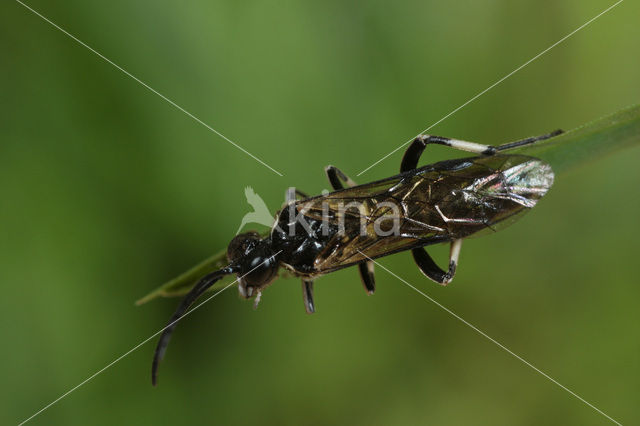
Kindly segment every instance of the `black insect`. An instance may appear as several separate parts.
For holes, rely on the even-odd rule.
[[[364,289],[371,295],[375,290],[373,259],[409,249],[419,269],[429,278],[444,286],[454,278],[462,240],[513,222],[518,216],[532,208],[553,184],[554,175],[550,166],[539,159],[523,155],[507,155],[500,152],[559,135],[558,131],[498,146],[491,146],[434,136],[419,136],[407,149],[401,163],[399,175],[359,186],[338,169],[329,165],[325,170],[334,192],[311,198],[293,188],[288,189],[286,204],[276,215],[276,221],[268,236],[262,237],[256,232],[243,233],[232,239],[227,250],[228,266],[204,276],[185,297],[163,331],[155,352],[152,369],[152,383],[156,385],[158,363],[162,359],[175,325],[199,296],[225,275],[237,273],[239,293],[245,298],[255,297],[257,304],[263,291],[277,276],[281,266],[302,279],[304,306],[308,313],[314,313],[313,282],[319,276],[350,266],[358,266]],[[428,144],[439,144],[475,153],[479,156],[445,161],[417,168],[419,158]],[[437,266],[423,247],[441,242],[449,242],[451,246],[448,268],[444,270]]]

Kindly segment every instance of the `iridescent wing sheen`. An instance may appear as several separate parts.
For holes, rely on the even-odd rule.
[[[375,258],[421,246],[473,236],[484,230],[495,231],[498,224],[507,224],[534,206],[553,184],[553,173],[549,165],[535,158],[519,155],[496,155],[485,157],[476,157],[440,162],[382,180],[299,201],[296,205],[299,212],[314,219],[325,220],[341,229],[329,242],[315,260],[314,267],[318,272],[325,273],[361,262],[368,258]]]

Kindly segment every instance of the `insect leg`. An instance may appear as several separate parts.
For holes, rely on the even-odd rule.
[[[343,182],[349,187],[356,186],[355,182],[339,169],[330,165],[325,168],[325,172],[333,189],[335,190],[344,189]],[[374,263],[370,261],[358,264],[360,276],[365,290],[368,294],[373,294],[375,291],[375,286]]]
[[[423,274],[432,280],[442,285],[446,285],[451,282],[455,274],[462,242],[462,239],[458,239],[451,242],[448,272],[443,271],[433,260],[424,248],[413,249],[412,254],[417,265]]]
[[[311,280],[302,279],[302,284],[303,298],[305,309],[308,314],[311,314],[315,312],[315,307],[313,299],[313,281]]]
[[[358,264],[358,266],[362,282],[366,292],[371,295],[375,293],[375,284],[374,265],[372,261],[368,261]]]
[[[421,155],[428,144],[435,144],[447,146],[460,150],[486,155],[491,155],[496,152],[496,148],[492,146],[443,137],[427,135],[421,135],[416,138],[406,150],[401,163],[400,173],[411,170],[416,168]]]
[[[435,144],[447,146],[460,150],[485,155],[493,155],[497,149],[493,146],[449,138],[439,136],[425,135],[421,135],[416,138],[405,152],[401,165],[401,172],[416,169],[419,158],[428,144]]]
[[[325,167],[325,172],[333,189],[335,190],[344,189],[343,182],[345,183],[347,187],[351,187],[356,186],[356,183],[344,173],[339,169],[330,165]]]
[[[497,152],[527,145],[542,140],[548,139],[563,133],[563,130],[559,129],[552,132],[538,136],[527,138],[520,140],[497,146],[493,146],[443,137],[427,135],[421,135],[416,138],[405,152],[401,165],[401,172],[416,169],[418,161],[427,144],[437,144],[451,147],[457,149],[483,155],[492,155]]]
[[[502,151],[519,147],[528,145],[533,143],[539,141],[551,138],[564,133],[564,131],[560,129],[555,130],[555,131],[545,134],[533,137],[531,137],[516,141],[497,146],[495,149],[497,151]]]
[[[308,195],[306,194],[294,187],[289,187],[286,192],[285,200],[287,204],[298,199],[301,199],[308,198]]]

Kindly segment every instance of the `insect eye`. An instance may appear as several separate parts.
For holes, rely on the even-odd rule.
[[[235,261],[245,256],[260,240],[260,235],[256,232],[250,232],[246,233],[240,234],[233,238],[229,244],[227,250],[227,257],[230,262]]]

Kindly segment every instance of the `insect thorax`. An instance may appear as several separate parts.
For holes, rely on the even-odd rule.
[[[276,223],[271,232],[271,243],[274,251],[282,251],[280,257],[284,263],[290,266],[297,272],[305,274],[313,273],[314,260],[332,238],[336,235],[338,228],[331,224],[300,214],[293,204],[282,209],[278,214]]]

